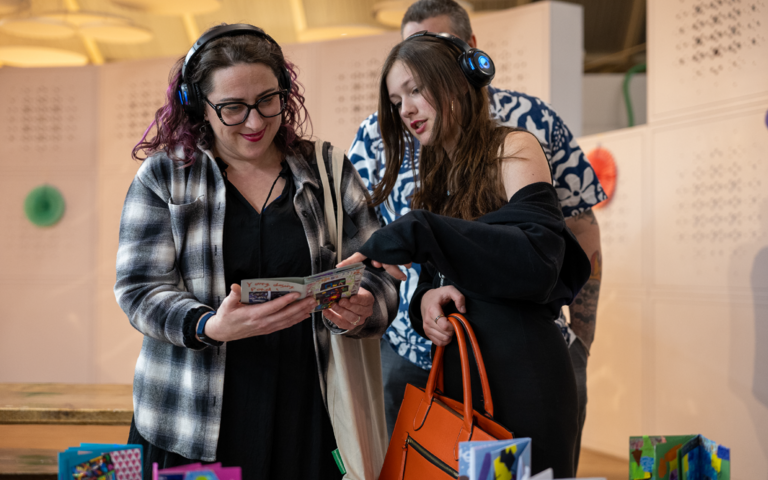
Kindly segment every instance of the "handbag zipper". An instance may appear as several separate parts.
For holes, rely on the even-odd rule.
[[[436,467],[453,478],[458,479],[458,472],[422,446],[409,436],[406,442],[406,445],[411,446],[424,458]]]

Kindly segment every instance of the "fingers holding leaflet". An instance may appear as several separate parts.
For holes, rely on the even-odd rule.
[[[365,261],[367,257],[359,252],[357,252],[352,255],[346,259],[336,265],[337,268],[343,267],[357,263]]]

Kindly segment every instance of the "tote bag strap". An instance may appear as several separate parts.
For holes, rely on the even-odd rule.
[[[336,212],[334,213],[329,177],[323,154],[323,147],[325,143],[318,138],[315,142],[315,147],[316,159],[324,192],[324,203],[325,215],[331,242],[336,247],[337,257],[337,261],[343,260],[342,255],[343,208],[340,188],[341,184],[341,178],[344,156],[329,144],[329,150],[331,154],[331,165],[332,177],[336,202]]]

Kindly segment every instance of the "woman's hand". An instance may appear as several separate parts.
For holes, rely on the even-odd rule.
[[[260,335],[264,335],[288,328],[307,318],[317,305],[315,298],[308,297],[298,301],[299,293],[292,293],[261,304],[240,304],[241,288],[239,284],[232,284],[230,293],[222,303],[215,316],[210,319],[206,325],[206,336],[216,341],[231,341]]]
[[[372,265],[377,268],[383,268],[393,277],[402,281],[408,280],[406,274],[401,271],[397,265],[386,264],[373,260],[371,261]],[[368,258],[361,253],[357,252],[352,255],[335,266],[338,268],[361,262],[362,262]],[[403,265],[407,268],[411,268],[411,263]]]
[[[424,331],[428,338],[437,346],[445,346],[449,344],[453,336],[454,332],[453,325],[448,321],[444,314],[442,307],[446,304],[452,301],[459,312],[465,313],[465,297],[453,286],[446,286],[429,290],[423,295],[421,303],[421,311]]]
[[[364,324],[369,317],[373,315],[373,310],[374,298],[372,293],[361,287],[357,294],[347,298],[343,298],[329,308],[323,311],[323,316],[340,328],[346,330],[352,330]]]

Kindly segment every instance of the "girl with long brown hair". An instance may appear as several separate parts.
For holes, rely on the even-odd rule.
[[[578,408],[575,380],[566,344],[554,321],[562,305],[570,303],[590,275],[590,263],[564,222],[545,155],[535,136],[526,131],[497,126],[490,116],[486,88],[470,81],[456,59],[462,52],[454,40],[430,34],[416,34],[396,46],[389,54],[382,71],[379,106],[379,121],[386,152],[386,174],[374,191],[373,205],[382,204],[391,192],[407,150],[414,152],[414,138],[422,144],[420,156],[414,165],[417,183],[412,202],[414,210],[377,232],[345,264],[369,258],[377,265],[402,265],[411,262],[421,263],[421,276],[410,306],[410,317],[417,332],[439,346],[447,346],[444,359],[446,396],[462,400],[459,351],[451,341],[454,331],[444,315],[458,311],[465,314],[474,328],[485,363],[496,410],[495,419],[519,437],[532,437],[533,473],[552,467],[556,477],[573,477]],[[474,405],[482,405],[479,380],[475,376],[472,386]],[[391,442],[402,442],[396,426]]]

